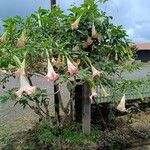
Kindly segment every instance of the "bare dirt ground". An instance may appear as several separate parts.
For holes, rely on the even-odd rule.
[[[135,114],[134,115],[133,113],[131,117],[125,116],[121,117],[128,123],[129,123],[129,124],[132,129],[133,134],[139,138],[133,142],[135,143],[132,143],[132,148],[126,149],[129,150],[150,150],[150,112],[140,112]]]

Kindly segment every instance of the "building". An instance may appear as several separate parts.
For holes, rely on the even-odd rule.
[[[143,61],[141,62],[146,62],[150,61],[150,43],[138,43],[136,44],[137,50],[137,59]]]

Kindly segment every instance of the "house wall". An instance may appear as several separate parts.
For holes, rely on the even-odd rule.
[[[137,56],[138,58],[136,59],[143,61],[141,62],[146,62],[150,61],[150,50],[140,50],[137,52]]]

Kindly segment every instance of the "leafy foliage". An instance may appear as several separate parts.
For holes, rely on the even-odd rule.
[[[7,31],[6,41],[0,45],[1,54],[0,57],[0,68],[5,69],[11,69],[9,65],[16,67],[16,63],[13,58],[17,56],[21,61],[25,56],[27,60],[27,68],[32,72],[45,72],[45,66],[43,63],[46,61],[45,56],[46,58],[45,50],[48,49],[50,53],[50,57],[58,58],[58,55],[72,58],[74,60],[80,59],[80,69],[90,69],[90,63],[95,65],[99,69],[104,71],[108,73],[112,73],[116,64],[124,62],[130,60],[133,56],[133,51],[129,45],[129,41],[127,37],[126,31],[120,26],[116,26],[110,23],[111,17],[105,15],[105,13],[98,9],[98,7],[94,0],[88,0],[79,7],[73,6],[69,9],[71,13],[68,15],[64,14],[60,8],[56,7],[51,11],[40,8],[37,12],[28,17],[24,20],[18,16],[13,18],[9,18],[5,20],[4,25],[6,33]],[[94,22],[96,30],[100,37],[100,40],[95,39],[91,39],[92,41],[91,45],[86,45],[88,37],[91,37],[92,27],[93,22]],[[27,42],[24,47],[18,48],[16,46],[17,40],[24,30]],[[71,30],[70,26],[80,15],[81,17],[78,30]],[[66,68],[56,68],[56,70],[62,74],[66,74],[65,73]],[[74,50],[74,46],[79,46],[79,50]]]
[[[33,90],[31,78],[34,75],[45,76],[48,69],[53,72],[49,75],[56,76],[54,84],[60,84],[67,81],[67,86],[69,91],[72,92],[76,85],[73,81],[76,81],[76,79],[88,81],[91,88],[95,87],[95,84],[102,84],[111,86],[113,84],[112,77],[113,76],[122,69],[126,69],[127,67],[120,68],[119,66],[132,63],[135,53],[135,49],[130,46],[131,43],[125,30],[120,26],[116,26],[111,23],[112,16],[107,16],[105,12],[101,11],[98,7],[98,2],[104,3],[108,0],[86,0],[81,6],[77,7],[73,5],[71,6],[69,14],[65,14],[59,7],[55,7],[51,10],[40,8],[34,13],[24,19],[18,16],[9,18],[4,21],[4,33],[0,38],[0,69],[9,76],[14,75],[19,68],[24,76],[26,73],[27,79],[24,77],[21,85],[26,85],[31,89],[27,91],[24,86],[20,88],[17,104],[18,102],[24,107],[29,106],[37,114],[42,118],[46,113],[46,120],[50,119],[48,108],[50,98],[47,94],[45,90],[38,89],[35,94],[29,95],[24,92],[20,99],[20,92],[26,91],[29,93]],[[69,74],[69,66],[73,71],[78,67],[79,70]],[[47,69],[47,59],[49,59],[52,64],[48,63],[48,66],[52,67]],[[34,102],[37,106],[32,106],[29,102]],[[62,108],[64,111],[68,110],[68,108]],[[67,105],[69,108],[70,100]],[[43,105],[45,110],[42,109]],[[27,85],[29,81],[30,85]]]

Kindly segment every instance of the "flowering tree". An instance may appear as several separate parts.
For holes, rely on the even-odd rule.
[[[105,13],[98,9],[98,3],[93,0],[86,0],[80,7],[72,6],[69,10],[69,15],[65,14],[59,7],[55,7],[51,11],[40,8],[37,12],[23,19],[18,16],[9,18],[4,21],[4,32],[0,39],[0,66],[1,70],[7,77],[12,76],[20,78],[20,86],[19,90],[13,89],[17,103],[23,104],[23,106],[28,106],[43,120],[51,124],[51,119],[48,107],[50,99],[46,91],[32,85],[32,81],[31,76],[36,75],[44,78],[49,82],[54,82],[54,84],[59,85],[63,83],[67,83],[68,90],[73,93],[77,84],[81,84],[86,80],[89,84],[91,89],[91,93],[90,99],[93,100],[93,98],[97,96],[96,89],[96,84],[100,85],[104,96],[110,94],[105,90],[104,86],[112,84],[111,78],[118,73],[119,67],[126,64],[130,64],[134,55],[134,49],[130,47],[130,42],[125,30],[120,26],[116,26],[109,22],[113,17],[107,16]],[[69,111],[69,106],[75,95],[71,93],[71,97],[66,106],[65,107],[61,98],[60,99],[60,105],[65,114],[68,115]],[[30,101],[35,103],[37,105],[31,105]],[[59,90],[53,94],[58,94]]]

